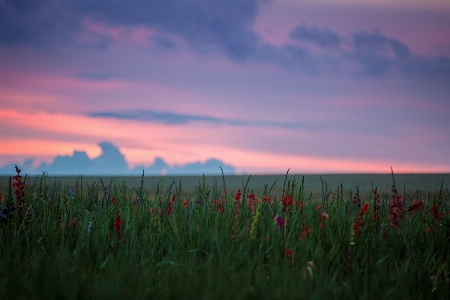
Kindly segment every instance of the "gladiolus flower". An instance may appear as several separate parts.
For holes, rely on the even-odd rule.
[[[325,223],[321,222],[319,228],[320,226],[320,228],[324,235],[325,233],[324,224]]]
[[[18,205],[20,211],[23,213],[25,212],[25,182],[22,182],[22,177],[20,174],[21,170],[16,166],[15,167],[17,174],[17,175],[13,177],[14,183],[12,184]]]
[[[235,197],[235,201],[240,201],[241,193],[240,188],[237,192],[236,196]]]
[[[282,199],[281,201],[283,206],[283,211],[285,211],[289,209],[293,206],[293,200],[291,196],[289,195],[285,195]]]
[[[366,203],[362,208],[360,212],[360,216],[364,216],[367,212],[369,207],[370,206]]]
[[[285,223],[284,219],[282,218],[277,214],[275,215],[274,216],[274,220],[278,226],[279,227],[281,228]]]
[[[394,197],[391,202],[389,215],[390,217],[390,222],[392,226],[397,227],[399,226],[399,219],[402,218],[403,210],[402,196],[395,196]]]
[[[266,203],[271,203],[272,202],[272,198],[269,198],[268,195],[266,195],[263,197],[263,201]]]
[[[293,251],[291,249],[287,248],[286,247],[285,252],[286,256],[292,264],[294,262],[293,253]]]
[[[433,216],[436,221],[439,221],[439,214],[438,207],[435,205],[433,205],[431,209],[433,213]]]
[[[415,200],[414,199],[414,203],[408,208],[408,211],[414,211],[422,207],[423,207],[424,203],[423,205],[423,202]]]
[[[361,217],[360,217],[353,223],[353,227],[354,233],[355,235],[359,235],[360,233],[361,228],[364,226],[364,222],[363,222]]]
[[[311,233],[311,230],[309,226],[308,226],[301,232],[300,236],[303,243],[304,241],[306,236]]]

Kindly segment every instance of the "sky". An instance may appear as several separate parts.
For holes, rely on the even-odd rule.
[[[201,168],[214,167],[220,175],[220,165],[229,173],[252,174],[316,173],[389,173],[392,167],[395,173],[450,173],[450,2],[445,0],[365,0],[284,0],[262,1],[255,0],[153,1],[88,0],[58,1],[54,0],[16,1],[1,0],[0,5],[0,172],[14,173],[13,165],[17,164],[29,172],[77,173],[134,172],[145,169],[159,174],[201,172]]]

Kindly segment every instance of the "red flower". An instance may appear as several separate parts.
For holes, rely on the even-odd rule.
[[[183,207],[186,208],[188,207],[188,202],[189,204],[188,200],[184,200],[183,203]]]
[[[300,236],[303,243],[304,241],[306,236],[311,233],[311,230],[309,226],[308,226],[301,232]]]
[[[176,196],[174,195],[171,201],[168,202],[168,208],[166,212],[167,217],[169,218],[171,214],[171,213],[173,210],[173,204],[174,204],[176,200]]]
[[[289,195],[285,195],[282,199],[281,201],[283,205],[283,211],[285,211],[289,209],[293,206],[293,200],[291,196]]]
[[[111,198],[111,204],[113,204],[114,205],[116,201],[116,199],[113,195]]]
[[[236,197],[235,195],[235,200],[238,201],[239,201],[241,196],[241,193],[240,188],[237,192]]]
[[[360,212],[360,216],[364,216],[367,212],[369,207],[370,206],[366,203],[362,208]]]
[[[291,249],[287,248],[286,247],[285,252],[286,256],[292,264],[294,262],[293,253],[293,251]]]
[[[266,195],[263,197],[263,201],[266,203],[271,203],[272,202],[272,198],[269,198],[268,195]]]
[[[326,212],[324,212],[321,214],[321,218],[324,219],[328,219],[329,216],[328,215]]]
[[[362,217],[360,217],[353,223],[353,227],[354,233],[355,235],[359,235],[361,230],[360,227],[361,229],[364,225],[364,222],[362,221]]]
[[[439,213],[438,208],[436,205],[433,205],[431,209],[433,213],[433,216],[436,221],[439,221],[439,215],[440,217]]]
[[[422,207],[423,207],[423,202],[415,200],[414,199],[414,203],[408,208],[408,211],[414,211]]]
[[[320,226],[321,231],[322,229],[323,234],[325,234],[324,224],[325,223],[321,222],[319,228]]]

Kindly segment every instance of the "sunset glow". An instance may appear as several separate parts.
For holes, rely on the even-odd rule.
[[[0,20],[0,144],[0,170],[13,164],[23,165],[33,159],[26,172],[39,173],[42,166],[51,168],[53,160],[60,156],[76,165],[74,152],[85,153],[90,160],[100,157],[105,149],[124,157],[129,169],[152,166],[159,158],[171,168],[214,159],[234,168],[236,174],[293,173],[389,173],[391,167],[398,173],[450,173],[450,136],[447,131],[450,126],[450,5],[445,1],[384,1],[267,1],[249,0],[245,1],[192,1],[161,6],[154,1],[133,5],[128,1],[97,1],[95,6],[89,1],[69,1],[57,7],[51,2],[39,4],[40,10],[58,13],[38,14],[35,7],[8,1],[0,5]]]

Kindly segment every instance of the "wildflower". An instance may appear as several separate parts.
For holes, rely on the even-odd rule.
[[[232,229],[232,237],[234,241],[236,240],[236,236],[238,235],[239,222],[240,208],[240,201],[239,203],[241,192],[240,194],[240,190],[238,190],[238,192],[235,198],[236,201],[234,203],[234,217]]]
[[[256,214],[255,213],[255,207],[254,203],[256,199],[255,200],[255,195],[252,193],[250,193],[248,197],[249,199],[249,205],[251,209],[252,215]]]
[[[116,201],[116,199],[113,195],[111,198],[111,204],[114,205],[115,205]]]
[[[325,223],[321,222],[319,227],[323,233],[324,235],[325,233],[324,224]]]
[[[19,209],[22,213],[25,212],[25,198],[24,200],[25,194],[25,184],[22,180],[22,176],[20,174],[21,170],[16,166],[15,167],[17,174],[17,175],[13,177],[14,183],[12,184],[18,205]]]
[[[224,211],[224,205],[225,201],[224,199],[218,200],[212,199],[211,202],[211,211],[215,210],[216,211],[220,211],[223,215]]]
[[[433,216],[436,221],[439,221],[439,215],[440,217],[438,207],[435,205],[434,204],[431,208],[432,212],[433,212]]]
[[[240,201],[241,193],[240,188],[237,192],[236,196],[235,197],[235,201]]]
[[[311,233],[311,230],[309,226],[308,226],[301,232],[300,236],[303,243],[304,241],[306,236]]]
[[[423,207],[424,203],[420,201],[414,200],[414,202],[408,209],[408,211],[414,211],[422,207]]]
[[[362,208],[360,212],[360,216],[364,216],[367,212],[369,207],[370,206],[366,203]]]
[[[329,216],[328,215],[326,212],[322,212],[321,217],[323,219],[328,219]]]
[[[3,198],[3,196],[1,192],[0,194],[0,204],[2,202]]]
[[[189,204],[188,200],[184,200],[183,203],[183,208],[185,208],[185,210],[188,206],[188,202]]]
[[[272,198],[269,198],[268,194],[267,196],[266,194],[263,198],[264,203],[271,203],[272,202]]]
[[[293,253],[293,251],[291,249],[287,248],[286,247],[285,252],[286,256],[292,264],[294,262]]]
[[[289,195],[285,195],[282,199],[281,201],[283,206],[283,211],[285,211],[291,208],[293,204],[293,200],[291,196]]]
[[[358,217],[356,221],[353,224],[353,229],[354,235],[359,235],[360,233],[361,228],[364,226],[364,221],[363,223],[362,217]]]
[[[5,210],[0,206],[0,221],[6,221],[7,219],[7,214]]]
[[[399,221],[402,217],[403,212],[403,208],[402,197],[400,196],[394,196],[391,202],[389,214],[391,227],[392,226],[397,227],[399,226]]]
[[[277,214],[275,214],[274,217],[274,222],[280,229],[283,225],[284,227],[285,222],[283,218],[282,218]]]
[[[166,213],[167,217],[169,218],[171,214],[171,213],[173,210],[173,204],[175,203],[176,199],[175,194],[172,199],[173,200],[168,201],[168,207]]]
[[[122,238],[121,237],[122,229],[121,227],[122,221],[121,217],[122,211],[120,208],[119,210],[116,217],[116,221],[114,222],[115,232],[118,239]]]

